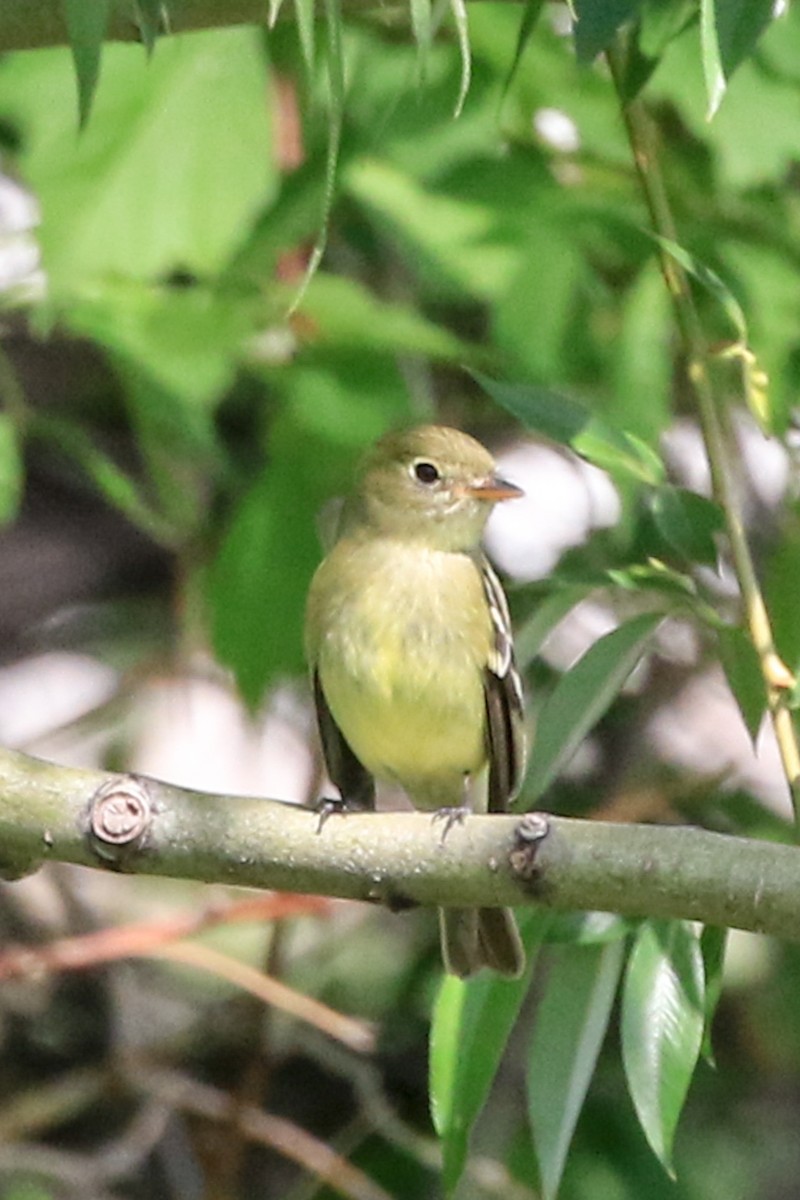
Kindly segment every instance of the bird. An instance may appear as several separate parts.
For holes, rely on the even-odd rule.
[[[469,434],[441,425],[425,425],[384,435],[364,456],[341,514],[336,542],[315,572],[307,598],[305,641],[321,743],[328,775],[340,793],[342,810],[375,810],[376,779],[400,785],[416,808],[444,815],[446,829],[467,810],[506,812],[521,783],[525,762],[522,685],[515,663],[508,606],[501,584],[480,548],[484,527],[494,505],[523,495],[522,489],[500,477],[490,452]],[[524,971],[525,956],[513,912],[504,908],[440,908],[442,955],[446,971],[465,979],[485,966],[514,979]]]

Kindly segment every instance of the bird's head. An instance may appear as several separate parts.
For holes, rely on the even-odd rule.
[[[432,548],[456,551],[472,549],[479,543],[488,516],[495,503],[522,496],[522,490],[498,476],[493,458],[481,444],[467,434],[449,427],[429,425],[387,435],[374,445],[362,461],[350,515],[374,532],[417,540]]]

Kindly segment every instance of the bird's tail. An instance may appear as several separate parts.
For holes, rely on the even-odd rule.
[[[444,908],[439,910],[442,952],[445,967],[447,971],[462,978],[470,976],[485,966],[507,977],[518,978],[525,968],[525,956],[516,922],[512,910],[505,908],[484,908],[478,909]]]

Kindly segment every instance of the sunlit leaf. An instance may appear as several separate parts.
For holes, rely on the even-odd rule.
[[[728,682],[750,736],[755,744],[768,703],[766,684],[760,660],[751,638],[744,630],[737,626],[721,626],[717,631],[721,662]]]
[[[433,31],[432,18],[432,7],[431,0],[410,0],[411,21],[412,29],[417,49],[417,78],[419,83],[423,83],[426,78]]]
[[[528,1112],[538,1164],[544,1200],[555,1200],[572,1138],[607,1027],[624,958],[624,944],[620,939],[603,945],[567,947],[556,952],[548,970],[545,987],[536,1011],[533,1033],[528,1050],[527,1082]]]
[[[87,122],[99,76],[102,47],[109,16],[110,0],[63,0],[67,31],[74,61],[78,90],[79,112],[79,123],[82,128]]]
[[[463,1171],[471,1130],[487,1098],[509,1035],[528,987],[535,958],[549,918],[547,913],[528,911],[520,922],[520,930],[528,960],[527,970],[519,980],[506,980],[493,973],[484,973],[465,981],[449,976],[444,978],[435,1004],[431,1030],[430,1065],[430,1092],[433,1121],[442,1143],[444,1163],[444,1187],[448,1195],[452,1193]]]
[[[522,791],[525,802],[530,805],[543,794],[570,759],[586,736],[614,700],[647,647],[663,616],[651,613],[636,617],[595,642],[577,663],[559,681],[539,712],[528,772]]]
[[[703,68],[708,100],[708,119],[715,115],[723,98],[728,82],[739,63],[751,54],[758,39],[773,18],[775,10],[774,0],[701,0],[701,37]]]
[[[461,76],[458,97],[456,103],[454,116],[458,117],[460,115],[469,90],[471,75],[471,51],[470,47],[468,15],[465,0],[449,0],[450,9],[454,20],[461,59]]]
[[[688,922],[651,921],[641,927],[628,962],[623,993],[622,1018],[622,1039],[623,1061],[630,1092],[638,1117],[651,1148],[668,1171],[672,1172],[672,1146],[675,1131],[702,1045],[705,1008],[703,965],[699,932]]]

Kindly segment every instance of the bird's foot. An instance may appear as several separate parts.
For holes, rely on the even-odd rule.
[[[349,811],[347,803],[342,797],[322,797],[315,806],[314,810],[318,817],[317,831],[318,835],[327,821],[332,815],[337,815],[344,816]]]
[[[438,809],[433,815],[432,820],[434,823],[438,821],[443,822],[443,826],[441,838],[441,844],[443,845],[448,834],[454,825],[458,824],[462,824],[464,820],[472,811],[469,806],[465,805],[459,806],[451,806]]]

